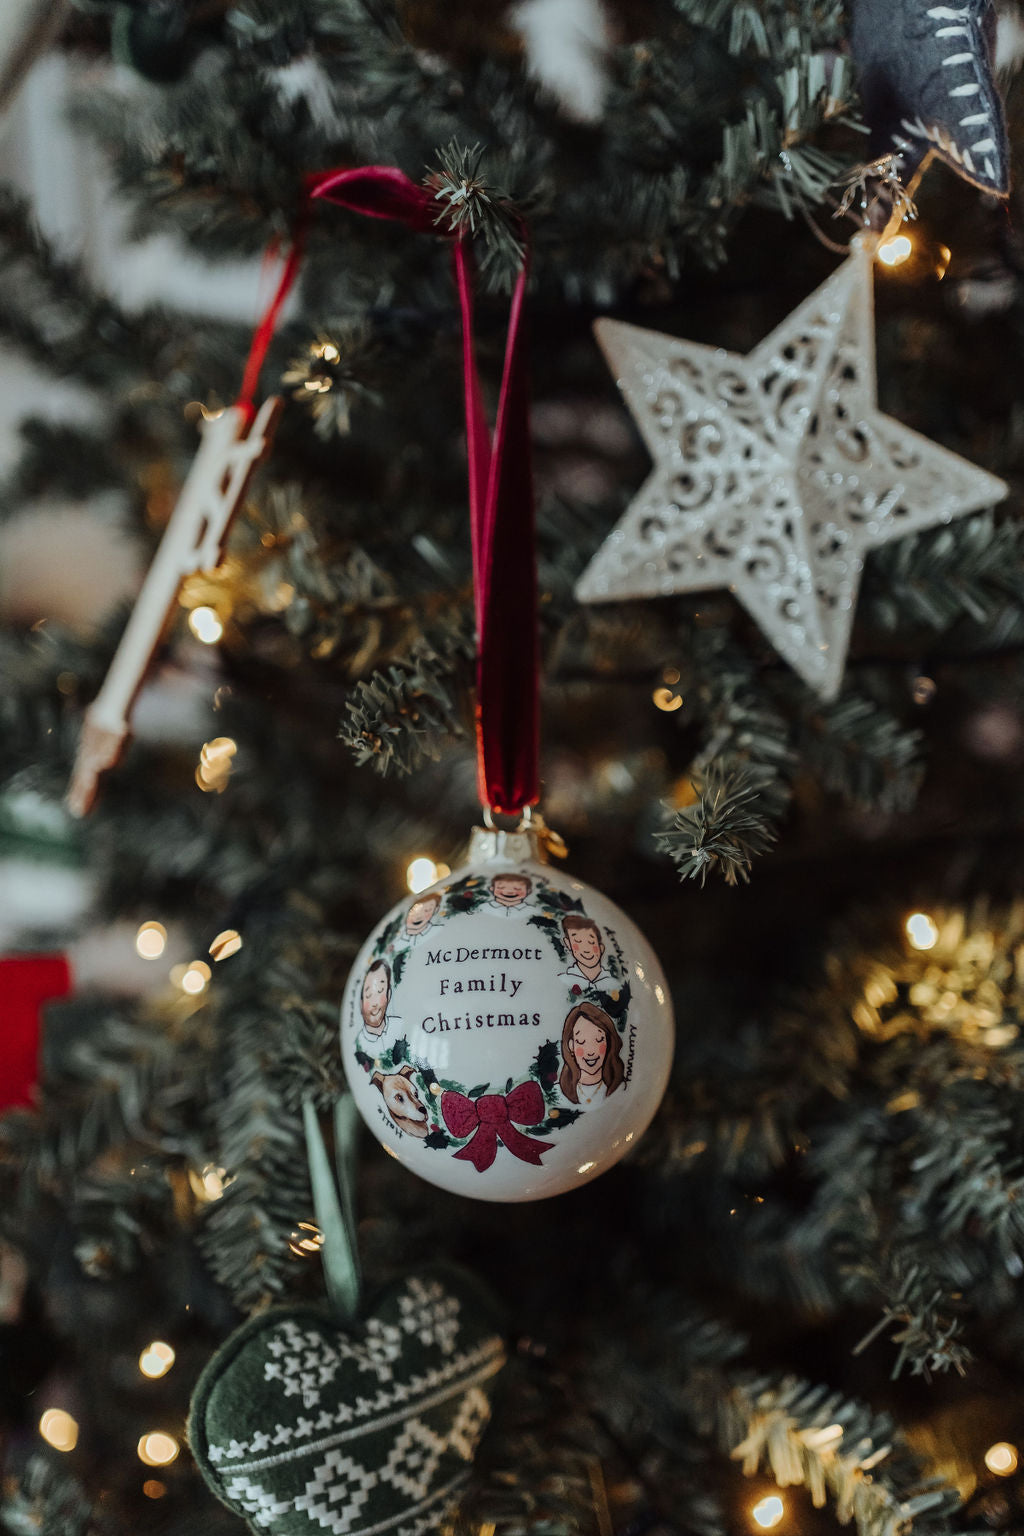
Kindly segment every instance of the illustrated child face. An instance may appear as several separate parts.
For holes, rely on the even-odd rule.
[[[572,1052],[584,1081],[596,1081],[601,1075],[607,1050],[607,1041],[604,1029],[599,1025],[585,1018],[579,1018],[573,1028],[572,1041]]]
[[[598,967],[604,952],[604,946],[597,928],[592,925],[569,928],[567,934],[574,960],[584,967],[593,968]]]
[[[529,893],[531,884],[527,877],[514,874],[496,875],[492,882],[492,890],[495,900],[500,904],[508,907],[517,905],[523,901]]]
[[[406,932],[410,935],[416,935],[422,932],[428,927],[436,912],[439,904],[436,895],[415,901],[408,911],[405,923]]]
[[[385,1016],[390,995],[390,986],[388,973],[383,966],[375,966],[368,969],[363,983],[361,1001],[361,1011],[364,1022],[369,1028],[378,1029]]]

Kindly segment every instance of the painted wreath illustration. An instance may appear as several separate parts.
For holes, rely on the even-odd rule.
[[[380,933],[357,995],[356,1062],[380,1093],[383,1108],[397,1132],[418,1139],[427,1148],[470,1162],[482,1174],[495,1163],[500,1148],[519,1160],[538,1165],[554,1137],[623,1088],[631,1073],[624,1050],[631,994],[626,965],[617,939],[584,911],[582,903],[529,872],[513,869],[488,875],[470,875],[414,898]],[[558,979],[563,986],[565,1007],[559,1039],[546,1039],[536,1050],[524,1078],[467,1085],[442,1076],[416,1056],[390,1005],[413,948],[442,928],[447,919],[484,910],[520,917],[524,932],[535,932],[559,964]],[[514,1013],[486,1014],[487,1024],[515,1023]],[[540,1024],[540,1016],[522,1014],[518,1022]]]

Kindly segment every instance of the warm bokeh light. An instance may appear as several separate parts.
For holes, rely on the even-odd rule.
[[[163,1466],[171,1464],[179,1454],[180,1448],[176,1439],[171,1435],[162,1431],[152,1431],[142,1436],[138,1442],[137,1451],[138,1457],[144,1464],[152,1466]]]
[[[50,1408],[43,1412],[39,1422],[39,1434],[55,1449],[62,1452],[71,1452],[77,1444],[79,1427],[75,1419],[63,1409]]]
[[[784,1519],[785,1507],[782,1499],[775,1494],[764,1498],[754,1505],[751,1511],[752,1517],[759,1527],[766,1530],[775,1528]]]
[[[155,1500],[163,1497],[167,1493],[167,1488],[165,1484],[159,1480],[155,1479],[147,1479],[142,1486],[143,1493],[147,1498]]]
[[[289,1238],[289,1249],[296,1257],[305,1257],[316,1253],[322,1248],[324,1241],[324,1235],[318,1226],[310,1222],[303,1221],[298,1223],[297,1227],[291,1234]]]
[[[159,958],[163,953],[166,946],[167,934],[165,927],[157,921],[144,922],[139,928],[135,940],[135,945],[137,952],[141,957],[149,959]]]
[[[916,912],[909,915],[905,922],[905,931],[910,944],[917,950],[931,950],[938,941],[939,931],[935,922],[927,913]]]
[[[877,254],[880,261],[891,268],[902,264],[909,258],[913,250],[913,241],[905,234],[898,234],[885,241],[879,246]]]
[[[196,782],[204,792],[222,793],[227,786],[233,766],[233,759],[238,749],[235,741],[227,737],[217,737],[203,745],[200,754],[200,762],[195,774]]]
[[[1008,1442],[997,1442],[988,1448],[984,1457],[984,1462],[988,1470],[1001,1477],[1011,1476],[1017,1469],[1019,1461],[1019,1456],[1017,1448]]]
[[[153,1341],[139,1356],[139,1369],[144,1376],[154,1379],[164,1376],[171,1368],[175,1361],[175,1350],[168,1344],[161,1341]]]
[[[420,856],[412,860],[409,864],[406,871],[406,880],[408,888],[412,893],[416,894],[426,889],[437,881],[439,877],[439,867],[430,857]]]
[[[212,1164],[207,1164],[201,1169],[190,1168],[188,1173],[189,1183],[196,1197],[205,1202],[211,1202],[218,1199],[223,1195],[227,1182],[225,1169]]]
[[[237,930],[231,929],[223,931],[216,936],[210,946],[209,952],[216,963],[236,954],[242,947],[243,941]]]
[[[188,994],[194,996],[198,995],[206,989],[212,974],[210,967],[203,960],[194,960],[181,970],[180,977],[174,974],[180,969],[176,966],[172,972],[172,978],[181,989]]]
[[[665,712],[673,712],[679,709],[683,703],[683,698],[668,687],[660,687],[654,690],[652,697],[654,703],[657,708]]]
[[[208,606],[200,606],[191,611],[188,621],[191,631],[203,644],[213,645],[222,638],[224,631],[222,622],[214,609]]]

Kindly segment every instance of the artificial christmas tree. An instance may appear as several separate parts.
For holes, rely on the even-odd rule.
[[[988,51],[993,7],[654,0],[640,7],[544,0],[513,9],[296,0],[179,7],[143,2],[68,9],[57,45],[89,75],[67,109],[113,170],[139,236],[174,233],[209,267],[302,238],[303,270],[263,364],[260,395],[284,395],[272,451],[250,480],[219,564],[186,576],[132,720],[133,738],[75,833],[80,900],[0,914],[7,957],[62,951],[109,924],[158,983],[128,1003],[102,971],[49,1006],[34,1098],[0,1117],[0,1531],[48,1536],[272,1530],[399,1530],[423,1517],[468,1533],[831,1532],[852,1521],[863,1536],[1021,1530],[1021,1078],[1024,546],[1020,517],[1023,268],[1005,170],[1021,132],[1016,83],[1006,80],[1006,143]],[[734,421],[743,395],[725,354],[748,354],[832,275],[865,223],[883,258],[875,262],[878,412],[972,465],[992,489],[955,520],[865,549],[840,689],[823,703],[724,587],[581,605],[575,591],[652,468],[592,335],[595,320],[677,338],[720,350],[714,409]],[[490,658],[539,653],[540,776],[506,797],[484,776],[486,806],[518,814],[535,799],[569,845],[583,928],[534,927],[561,989],[542,1078],[543,1133],[515,1072],[471,1080],[438,1064],[340,1048],[338,1006],[351,973],[359,1005],[371,963],[428,942],[434,903],[466,897],[456,870],[481,803],[473,746]],[[38,233],[30,206],[8,189],[0,205],[0,339],[100,402],[90,414],[26,419],[0,508],[17,527],[0,590],[9,595],[34,515],[55,568],[67,565],[45,509],[111,499],[131,540],[157,547],[195,454],[195,419],[234,402],[260,303],[243,324],[130,305]],[[471,1156],[516,1163],[496,1125],[538,1150],[606,1114],[635,1090],[617,1075],[611,903],[628,913],[663,963],[680,1028],[666,1097],[642,1139],[594,1182],[542,1202],[473,1201],[418,1178],[368,1135],[337,1140],[367,1302],[338,1322],[339,1209],[323,1198],[323,1133],[347,1098],[346,1066],[393,1144],[479,1174]],[[0,795],[60,808],[86,717],[126,626],[105,600],[88,625],[41,612],[37,574],[31,614],[5,599],[0,637]],[[498,414],[510,305],[530,248],[522,321],[512,502],[536,482],[536,534],[510,540],[487,578],[495,591],[537,551],[538,605],[483,614],[469,511],[496,507],[483,424]],[[494,1295],[471,1327],[497,1366],[468,1428],[424,1380],[446,1366],[440,1334],[392,1371],[392,1336],[439,1259]],[[414,190],[418,234],[309,195],[383,165]],[[714,449],[679,385],[664,440],[681,474]],[[827,420],[877,471],[840,359]],[[465,386],[467,293],[452,288],[452,256],[477,278],[472,323],[480,390]],[[366,934],[395,907],[407,934],[356,966]],[[815,507],[855,490],[825,447]],[[275,1374],[287,1318],[321,1341]],[[532,727],[502,736],[503,761],[530,762]],[[925,33],[941,62],[889,48]],[[943,152],[912,191],[906,183],[927,146]],[[372,1422],[381,1441],[325,1444]],[[330,1402],[298,1405],[325,1371]]]

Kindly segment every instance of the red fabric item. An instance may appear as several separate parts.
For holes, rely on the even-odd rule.
[[[34,1089],[38,1080],[40,1037],[40,1006],[48,1000],[65,996],[71,989],[71,973],[67,959],[61,955],[13,956],[0,961],[0,1111],[17,1106],[31,1106],[34,1101]]]
[[[470,1142],[455,1154],[455,1158],[472,1161],[479,1172],[483,1172],[494,1163],[499,1140],[516,1158],[540,1166],[542,1152],[555,1144],[524,1135],[512,1125],[512,1121],[527,1125],[538,1124],[544,1117],[544,1100],[538,1083],[531,1081],[519,1085],[507,1095],[485,1094],[474,1100],[454,1090],[446,1090],[441,1095],[440,1104],[443,1120],[453,1135],[463,1138],[475,1131]]]
[[[479,792],[483,805],[513,816],[539,799],[539,646],[534,511],[523,318],[529,259],[525,259],[512,297],[503,377],[493,440],[487,426],[473,340],[473,295],[471,253],[461,237],[454,244],[454,264],[463,328],[466,428],[477,634],[477,745]],[[428,230],[436,223],[434,198],[395,167],[375,166],[326,174],[310,183],[310,195],[372,217],[395,220],[414,230]]]
[[[249,421],[255,413],[254,401],[259,378],[281,309],[294,282],[303,256],[305,243],[305,218],[296,227],[291,249],[282,271],[278,286],[266,311],[254,332],[236,404],[243,408]],[[277,240],[268,247],[268,258],[276,254]]]
[[[432,228],[436,216],[434,200],[430,193],[413,182],[397,167],[370,166],[361,168],[329,171],[311,179],[309,186],[309,197],[321,198],[367,216],[400,222],[415,230],[426,231]]]

